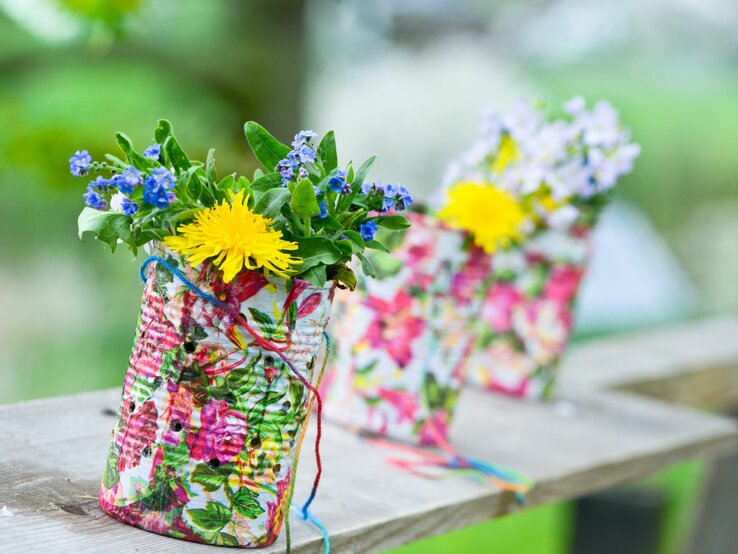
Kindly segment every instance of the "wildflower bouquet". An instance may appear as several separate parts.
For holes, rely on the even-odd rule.
[[[282,144],[255,122],[245,124],[246,139],[266,171],[257,170],[252,179],[232,174],[217,178],[212,149],[205,163],[189,160],[173,135],[170,123],[161,120],[155,132],[156,143],[139,154],[123,134],[116,135],[125,159],[107,155],[105,162],[93,162],[86,151],[77,152],[70,161],[73,176],[98,173],[84,195],[87,205],[78,219],[80,234],[90,232],[113,249],[122,241],[135,251],[148,242],[155,244],[141,271],[146,280],[137,332],[100,491],[100,505],[106,513],[128,524],[186,540],[232,546],[265,546],[275,542],[291,502],[299,451],[313,401],[320,421],[322,403],[317,391],[323,372],[318,361],[336,287],[354,288],[356,278],[347,265],[355,254],[368,275],[374,270],[364,255],[365,248],[385,249],[374,237],[377,228],[396,229],[407,227],[408,221],[398,213],[413,202],[405,188],[363,182],[374,158],[357,168],[339,168],[333,132],[328,133],[318,144],[312,131],[299,132],[290,148]],[[304,513],[313,498],[320,478],[319,433],[316,440],[317,474]]]
[[[228,283],[243,269],[254,269],[284,277],[298,277],[319,286],[331,279],[352,290],[355,285],[355,277],[347,264],[355,254],[360,259],[362,270],[372,277],[374,269],[364,254],[365,248],[387,249],[373,237],[378,228],[401,229],[409,225],[400,213],[413,202],[405,187],[364,182],[375,158],[371,158],[355,170],[350,162],[346,168],[339,168],[334,133],[329,131],[316,146],[316,133],[304,131],[296,135],[291,148],[279,142],[260,125],[251,121],[245,125],[246,137],[257,159],[268,172],[257,170],[252,179],[231,174],[218,178],[214,161],[214,151],[210,150],[205,163],[189,159],[174,136],[170,122],[161,119],[155,131],[156,142],[139,154],[124,133],[115,134],[125,159],[107,154],[106,161],[94,162],[86,150],[76,152],[70,160],[70,171],[77,178],[92,172],[100,174],[88,184],[84,197],[86,204],[78,220],[79,233],[91,232],[114,250],[118,243],[125,243],[135,253],[140,246],[157,240],[175,252],[185,254],[189,262],[198,265],[208,260],[221,271],[223,280]]]
[[[535,398],[544,397],[551,393],[559,360],[568,342],[572,325],[572,307],[590,252],[590,233],[621,175],[629,173],[641,149],[630,141],[630,133],[620,123],[617,113],[608,102],[599,102],[589,111],[580,96],[564,103],[562,117],[547,121],[542,107],[520,101],[507,113],[488,112],[484,118],[482,139],[459,161],[451,164],[444,182],[444,197],[437,217],[451,225],[468,232],[471,241],[493,256],[490,276],[485,287],[481,288],[483,310],[473,329],[476,347],[470,362],[472,380],[489,388],[514,395]]]

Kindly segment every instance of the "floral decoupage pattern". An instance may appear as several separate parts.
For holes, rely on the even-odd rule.
[[[378,279],[360,281],[353,298],[338,291],[331,333],[336,342],[335,355],[325,381],[326,417],[349,427],[411,443],[434,444],[437,437],[445,437],[464,378],[464,363],[472,346],[469,334],[464,332],[466,321],[478,304],[473,298],[489,269],[489,257],[476,247],[464,248],[466,234],[447,227],[433,218],[413,213],[409,217],[412,224],[401,244],[392,254],[394,261],[387,260],[389,267],[378,267]]]
[[[507,112],[488,111],[483,118],[482,136],[464,156],[450,164],[444,186],[445,205],[438,215],[459,228],[467,230],[492,258],[492,273],[481,293],[482,317],[471,322],[470,333],[475,336],[470,372],[472,381],[498,392],[533,399],[547,398],[551,393],[559,360],[571,335],[573,302],[588,259],[591,232],[622,176],[630,172],[640,151],[612,105],[601,100],[589,108],[582,97],[574,97],[562,106],[563,116],[550,118],[542,105],[519,101]],[[494,244],[495,228],[479,209],[487,196],[487,214],[496,206],[498,220],[504,223],[504,214],[517,215],[524,223],[513,233],[496,235],[510,240]]]
[[[476,344],[469,360],[469,380],[496,392],[533,399],[547,398],[553,390],[561,357],[564,353],[572,330],[574,301],[590,255],[591,227],[576,225],[567,230],[549,230],[541,232],[521,247],[496,254],[492,257],[492,269],[489,279],[489,286],[482,290],[482,316],[470,322]]]
[[[240,312],[254,330],[283,354],[311,382],[319,380],[317,359],[329,316],[334,287],[332,282],[321,288],[304,281],[267,277],[261,272],[245,270],[225,285],[209,263],[195,269],[170,253],[163,253],[169,263],[184,273],[199,288],[235,309],[227,310],[197,296],[162,264],[150,263],[133,352],[125,380],[118,422],[115,428],[100,493],[101,506],[108,513],[128,523],[158,533],[193,541],[235,546],[264,546],[272,543],[278,535],[294,481],[294,469],[311,400],[310,393],[275,352],[259,346],[233,315]]]

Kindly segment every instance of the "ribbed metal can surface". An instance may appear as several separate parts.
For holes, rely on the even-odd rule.
[[[246,270],[225,285],[212,267],[192,268],[182,258],[160,249],[160,255],[203,292],[217,299],[221,306],[201,297],[162,264],[149,264],[139,320],[100,493],[102,510],[122,521],[150,531],[192,541],[233,546],[267,546],[277,539],[294,484],[296,463],[313,396],[282,358],[314,385],[318,386],[321,351],[334,293],[333,282],[319,288],[303,280],[285,280]]]

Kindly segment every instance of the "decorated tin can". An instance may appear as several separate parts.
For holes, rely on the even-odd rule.
[[[591,225],[576,225],[566,230],[544,230],[517,248],[495,254],[492,258],[492,270],[485,288],[481,292],[482,311],[480,317],[470,321],[470,331],[474,338],[474,348],[469,360],[469,378],[472,383],[508,395],[537,400],[549,397],[554,387],[561,358],[567,346],[572,332],[574,304],[590,253]]]
[[[313,396],[295,372],[317,387],[319,354],[329,316],[334,289],[332,282],[321,289],[303,280],[285,280],[246,270],[226,285],[207,264],[196,270],[179,258],[163,251],[160,263],[149,264],[139,323],[100,492],[102,510],[121,521],[154,532],[196,542],[245,547],[267,546],[277,539],[291,496],[300,445]],[[195,288],[186,285],[167,265],[185,277]]]
[[[472,338],[465,330],[468,318],[473,316],[479,304],[473,300],[489,267],[489,258],[476,248],[469,247],[465,233],[451,229],[429,216],[414,214],[410,218],[412,225],[405,234],[402,244],[382,263],[378,263],[376,279],[361,281],[357,290],[351,294],[339,292],[336,296],[336,309],[330,333],[336,340],[335,352],[325,381],[326,417],[351,428],[411,443],[432,444],[446,437],[458,395],[464,381],[464,365],[470,351]]]

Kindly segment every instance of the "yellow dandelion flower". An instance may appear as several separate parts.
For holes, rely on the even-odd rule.
[[[494,253],[498,247],[507,247],[514,240],[521,238],[521,232],[525,214],[519,203],[509,194],[489,184],[476,182],[460,182],[450,188],[446,205],[439,211],[438,217],[452,226],[469,232],[476,244],[489,254]]]
[[[296,243],[283,240],[281,231],[271,229],[271,220],[250,210],[247,204],[248,197],[243,190],[236,193],[230,192],[230,201],[224,201],[210,208],[204,208],[197,214],[194,222],[178,227],[178,235],[166,237],[162,243],[172,250],[186,256],[188,261],[195,266],[209,259],[222,271],[224,282],[229,282],[243,269],[263,269],[286,279],[292,271],[292,266],[299,265],[302,260],[291,256],[287,252],[298,248]]]

